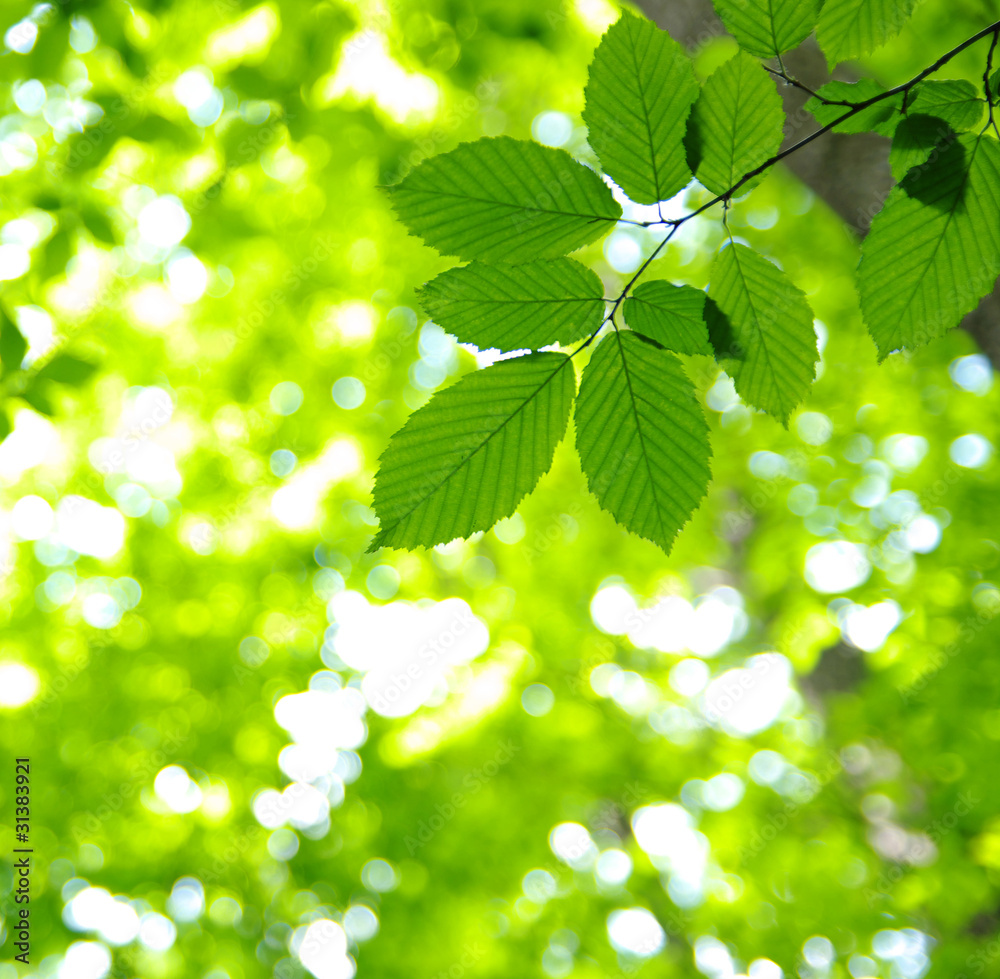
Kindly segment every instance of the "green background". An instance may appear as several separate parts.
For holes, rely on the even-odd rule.
[[[0,270],[3,308],[32,340],[27,373],[5,363],[4,406],[15,430],[1,446],[0,677],[39,679],[30,702],[1,708],[0,853],[11,856],[14,756],[32,757],[32,967],[0,965],[0,977],[55,975],[106,947],[114,976],[227,978],[306,975],[295,951],[314,922],[379,922],[373,938],[351,924],[348,950],[361,976],[691,976],[745,975],[771,979],[767,959],[794,976],[995,975],[1000,959],[1000,709],[997,397],[991,369],[961,331],[878,368],[852,285],[859,249],[835,216],[781,170],[728,213],[732,232],[778,262],[810,299],[825,339],[821,380],[788,429],[744,408],[707,360],[689,359],[712,429],[715,483],[670,556],[622,532],[589,495],[569,438],[536,492],[500,530],[428,552],[364,554],[375,528],[369,495],[379,453],[413,408],[476,364],[416,309],[415,288],[451,263],[404,233],[381,191],[426,157],[483,135],[567,132],[566,148],[589,160],[580,116],[588,59],[616,11],[603,1],[244,4],[216,2],[5,4],[3,30],[39,28],[31,51],[0,56]],[[488,649],[440,674],[426,705],[401,719],[366,712],[363,742],[339,760],[328,826],[270,829],[254,818],[254,797],[290,784],[277,759],[291,738],[274,717],[282,696],[363,682],[339,657],[330,600],[347,590],[374,606],[461,598],[489,631]],[[714,679],[767,651],[785,656],[796,676],[766,729],[743,738],[681,681],[698,673],[692,651],[644,648],[635,625],[609,623],[599,610],[632,605],[644,609],[671,595],[704,608],[692,634]],[[900,82],[997,17],[996,3],[925,0],[904,33],[864,68],[886,85]],[[703,288],[723,230],[717,216],[691,222],[650,273]],[[596,850],[624,850],[634,865],[624,884],[601,879],[585,849],[571,867],[552,850],[549,833],[562,822],[586,826]],[[853,543],[871,572],[852,589],[818,592],[804,574],[822,541]],[[607,916],[630,907],[650,910],[668,936],[663,951],[643,959],[610,944]],[[89,887],[90,906],[128,905],[118,918],[177,929],[172,946],[116,938],[109,918],[83,923],[64,909]],[[81,384],[44,384],[25,402],[31,360],[57,348],[99,366]],[[694,828],[659,840],[674,862],[643,850],[635,813],[684,802]],[[871,653],[844,646],[840,626],[897,607],[900,623]],[[153,783],[166,767],[183,768],[197,809],[173,812]],[[596,244],[580,254],[616,294],[627,277]],[[0,866],[5,964],[11,959],[11,861]],[[203,910],[184,921],[177,881],[200,880]],[[735,49],[716,39],[695,55],[701,78]],[[951,63],[948,76],[982,80],[978,48]],[[726,772],[744,792],[732,806],[702,783]],[[403,629],[374,644],[370,657],[401,655],[412,638]],[[63,540],[111,542],[122,541],[104,558],[75,550]],[[659,233],[620,231],[648,254]]]

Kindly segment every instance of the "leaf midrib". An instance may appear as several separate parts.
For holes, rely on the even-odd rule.
[[[661,192],[661,184],[656,150],[649,118],[649,112],[644,91],[631,26],[628,30],[629,45],[635,71],[636,82],[643,111],[643,115],[650,152],[650,156],[653,173],[654,190],[658,201],[662,199]]]
[[[624,347],[620,331],[616,329],[615,336],[622,362],[624,374],[641,447],[643,461],[647,470],[650,487],[650,491],[654,501],[654,514],[661,538],[666,539],[667,535],[661,514],[661,506],[656,487],[656,480],[653,473],[636,401],[636,396],[633,388]]]
[[[780,49],[776,31],[774,5],[773,0],[767,0],[768,4],[769,21],[775,57],[780,58]]]
[[[983,136],[981,135],[976,139],[976,143],[967,168],[957,192],[954,206],[948,212],[944,226],[935,244],[933,251],[924,265],[921,274],[915,278],[916,285],[910,292],[902,312],[909,315],[918,292],[920,284],[927,275],[939,251],[955,217],[958,207],[963,200],[966,187],[971,177],[972,170]],[[900,336],[901,327],[898,323],[892,334],[895,339]]]
[[[606,301],[601,297],[582,298],[578,297],[570,297],[566,298],[538,299],[480,299],[474,298],[468,299],[464,298],[446,299],[441,301],[455,304],[464,303],[479,305],[485,304],[496,305],[516,305],[558,303],[602,303]]]
[[[633,302],[639,305],[643,305],[667,315],[695,324],[703,322],[697,316],[693,316],[682,313],[671,307],[659,304],[633,295],[632,298]]]
[[[388,526],[380,526],[378,537],[384,539],[388,534],[413,515],[417,510],[475,457],[500,432],[531,403],[564,368],[572,362],[566,356],[556,369],[551,372],[548,376],[529,397],[524,400],[521,404],[468,455],[412,506],[405,514]]]
[[[763,351],[767,364],[768,373],[773,378],[773,382],[783,408],[783,418],[786,419],[792,408],[785,408],[785,398],[781,386],[778,381],[778,376],[773,367],[766,336],[761,324],[749,285],[743,270],[735,243],[730,244],[734,251],[734,260],[748,300],[748,305],[752,313],[754,324],[758,334],[760,347]]]
[[[429,195],[437,198],[446,197],[464,201],[469,201],[537,213],[583,218],[589,220],[599,220],[617,223],[619,218],[605,215],[578,213],[574,211],[539,208],[519,203],[513,203],[492,199],[486,199],[447,191],[403,188],[404,193]]]

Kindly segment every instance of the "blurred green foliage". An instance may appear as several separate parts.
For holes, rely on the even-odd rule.
[[[0,302],[29,344],[0,331],[4,408],[14,428],[0,446],[4,578],[0,587],[0,729],[5,750],[0,792],[5,979],[16,976],[253,977],[351,974],[378,976],[693,976],[754,975],[894,977],[995,974],[1000,956],[1000,792],[993,767],[1000,744],[998,391],[990,366],[960,331],[879,368],[851,284],[858,248],[836,219],[782,171],[728,213],[733,233],[781,263],[818,312],[825,344],[819,383],[788,429],[741,406],[724,376],[691,358],[712,427],[715,483],[671,556],[624,534],[591,498],[569,446],[515,518],[485,536],[425,552],[364,554],[375,528],[369,498],[377,456],[411,410],[476,362],[417,311],[414,289],[449,264],[400,230],[380,190],[425,157],[484,134],[543,135],[588,158],[580,115],[587,60],[615,11],[602,0],[265,4],[97,1],[3,6],[7,48],[0,60]],[[996,3],[927,0],[902,36],[867,67],[883,85],[904,79],[997,15]],[[13,757],[32,757],[32,964],[12,965]],[[705,219],[668,249],[650,274],[703,288],[722,227]],[[361,711],[378,666],[417,655],[421,707]],[[581,254],[617,292],[629,257],[656,241],[633,229]],[[447,608],[460,611],[456,659],[415,642],[406,625]],[[320,758],[319,789],[297,778],[288,725]],[[952,63],[953,76],[979,81],[983,70],[973,53]],[[718,63],[725,40],[699,52],[699,70]]]

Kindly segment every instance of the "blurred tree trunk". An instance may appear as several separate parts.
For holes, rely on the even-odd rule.
[[[829,133],[784,161],[785,165],[831,207],[860,238],[867,233],[872,219],[884,202],[893,184],[888,161],[890,140],[875,134],[844,135]],[[696,49],[713,37],[725,33],[725,28],[715,14],[710,0],[637,0],[638,6],[653,20],[689,49]],[[996,288],[961,324],[975,339],[996,369],[1000,370],[1000,286]],[[814,90],[831,79],[824,57],[814,39],[809,38],[797,49],[785,55],[783,61],[789,74]],[[785,146],[790,145],[806,136],[818,126],[804,107],[809,95],[778,80],[787,117]],[[852,81],[855,77],[838,69],[837,77]]]

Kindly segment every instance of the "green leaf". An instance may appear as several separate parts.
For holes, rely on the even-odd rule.
[[[781,98],[772,79],[756,59],[740,51],[736,56],[723,64],[707,79],[691,116],[687,143],[689,160],[698,179],[713,194],[724,195],[746,174],[776,154],[782,144],[784,116]],[[741,186],[740,193],[745,193],[759,182],[759,177]]]
[[[623,527],[669,551],[674,539],[704,497],[711,477],[709,431],[692,386],[677,357],[633,333],[616,330],[598,346],[583,375],[575,413],[577,446],[589,486],[599,502]]]
[[[57,193],[47,188],[37,190],[33,204],[37,208],[48,211],[58,211],[63,205],[62,198]]]
[[[190,129],[156,113],[149,113],[128,130],[129,137],[137,141],[152,143],[160,141],[177,147],[190,148],[197,144],[193,141]]]
[[[53,359],[43,366],[36,376],[40,379],[47,380],[71,386],[80,386],[90,378],[97,369],[96,365],[66,354],[57,354]]]
[[[0,310],[0,369],[4,378],[14,371],[19,370],[28,348],[27,342],[16,326],[1,307]]]
[[[369,550],[385,546],[402,547],[431,546],[488,529],[499,520],[510,515],[550,467],[556,446],[564,435],[575,390],[575,378],[570,359],[563,354],[547,352],[502,361],[467,376],[434,396],[428,404],[413,413],[382,454],[373,492],[374,507],[382,525]]]
[[[48,393],[44,388],[44,385],[38,384],[33,381],[20,395],[27,403],[39,413],[50,417],[55,414],[55,410]]]
[[[423,310],[461,342],[473,344],[481,349],[497,348],[502,350],[535,349],[555,342],[570,343],[595,331],[600,325],[605,307],[601,280],[593,271],[570,259],[561,258],[515,266],[491,265],[475,262],[465,267],[448,270],[426,284],[418,293]]]
[[[604,34],[590,68],[583,118],[588,127],[589,141],[606,173],[637,203],[651,204],[671,198],[688,184],[691,176],[684,153],[683,140],[688,118],[699,89],[690,58],[677,42],[646,19],[626,13]]]
[[[0,409],[0,443],[9,435],[12,430],[12,426],[8,412],[6,410]]]
[[[818,39],[831,67],[842,61],[869,54],[886,43],[902,30],[919,0],[825,0],[818,27]]]
[[[606,183],[564,151],[506,137],[495,137],[462,144],[451,152],[426,159],[389,191],[395,211],[410,230],[443,253],[466,259],[516,262],[561,256],[595,240],[616,224],[622,213]]]
[[[891,146],[889,160],[893,177],[897,182],[902,180],[912,168],[924,164],[936,154],[943,151],[957,137],[951,126],[941,118],[919,114],[911,114],[904,118],[897,127]]]
[[[112,225],[104,212],[90,204],[82,204],[78,212],[81,220],[89,233],[98,241],[110,245],[115,245],[116,239]]]
[[[60,229],[45,244],[40,265],[41,279],[45,281],[63,274],[72,255],[72,246],[69,233],[64,229]]]
[[[885,94],[887,90],[872,79],[863,79],[856,83],[835,81],[822,86],[816,94],[823,98],[810,98],[805,106],[823,127],[829,126],[848,112],[851,106],[842,103],[858,104],[876,96]],[[859,112],[833,127],[834,132],[856,134],[870,131],[891,137],[901,117],[903,98],[901,94],[884,99]]]
[[[715,0],[716,11],[728,30],[737,40],[744,50],[760,58],[773,58],[795,47],[809,35],[816,26],[819,16],[820,0]]]
[[[927,81],[918,86],[908,102],[907,112],[937,117],[947,122],[955,132],[980,130],[983,123],[986,105],[981,90],[966,80]]]
[[[813,313],[803,293],[772,263],[747,246],[734,243],[720,253],[713,268],[709,295],[714,302],[707,307],[710,333],[721,364],[733,378],[737,391],[747,403],[775,415],[787,426],[789,416],[805,397],[814,381],[818,352]]]
[[[928,164],[913,171],[891,193],[882,211],[876,216],[863,247],[858,275],[863,318],[877,345],[881,360],[894,350],[915,348],[955,327],[992,290],[1000,272],[1000,144],[990,136],[961,135]]]
[[[705,318],[706,293],[686,285],[680,286],[661,280],[640,284],[624,305],[623,310],[628,325],[637,332],[655,341],[669,350],[686,354],[713,354]]]

